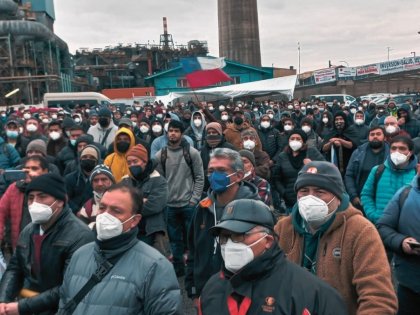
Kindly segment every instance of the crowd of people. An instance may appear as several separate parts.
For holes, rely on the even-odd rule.
[[[80,104],[71,109],[40,109],[21,107],[0,112],[0,245],[8,265],[0,281],[0,314],[183,314],[180,280],[199,314],[417,314],[420,307],[420,157],[420,104],[406,103],[397,107],[393,101],[378,106],[367,101],[357,104],[292,101],[287,102],[267,100],[229,103],[188,102],[165,105],[160,102],[123,106],[94,106]]]

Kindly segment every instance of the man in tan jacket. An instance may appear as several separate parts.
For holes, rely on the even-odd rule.
[[[279,234],[279,244],[290,260],[302,266],[328,283],[340,292],[347,306],[349,314],[365,315],[376,314],[386,315],[397,314],[397,300],[391,280],[391,273],[383,245],[375,226],[362,216],[362,213],[350,204],[348,195],[345,191],[340,172],[331,162],[313,161],[304,166],[299,173],[295,186],[298,201],[293,208],[291,215],[279,221],[274,229]]]

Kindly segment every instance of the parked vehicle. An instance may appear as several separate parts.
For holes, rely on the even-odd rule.
[[[44,107],[52,108],[56,108],[60,107],[71,111],[77,104],[81,105],[88,104],[91,106],[99,106],[104,105],[108,106],[112,103],[110,99],[104,95],[96,92],[71,92],[67,93],[45,93],[44,96],[43,103]]]
[[[356,98],[350,95],[344,94],[326,94],[322,95],[311,95],[309,100],[314,101],[315,99],[319,99],[324,102],[328,105],[330,106],[332,105],[334,100],[336,100],[340,103],[344,103],[347,105],[351,105],[356,102]]]

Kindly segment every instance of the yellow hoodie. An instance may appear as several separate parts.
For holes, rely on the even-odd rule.
[[[123,127],[118,130],[114,139],[114,152],[106,157],[104,164],[110,168],[114,176],[116,182],[120,182],[123,177],[129,174],[129,170],[126,159],[126,154],[135,144],[135,138],[131,130]],[[128,150],[124,153],[118,151],[116,144],[116,140],[119,134],[123,134],[127,134],[130,138],[130,145]]]

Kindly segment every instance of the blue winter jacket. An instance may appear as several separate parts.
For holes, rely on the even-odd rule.
[[[359,197],[361,192],[363,188],[363,183],[360,182],[361,173],[362,171],[362,167],[366,157],[366,153],[368,149],[372,150],[371,149],[368,142],[361,145],[353,152],[349,161],[344,179],[345,185],[351,201],[352,200],[357,197]],[[389,156],[389,144],[385,142],[384,145],[384,157]]]
[[[367,217],[371,222],[375,224],[382,214],[384,209],[397,191],[402,187],[409,184],[416,174],[417,157],[415,155],[408,165],[401,169],[397,169],[388,156],[387,160],[384,162],[385,168],[381,176],[378,181],[376,189],[376,196],[374,195],[375,187],[374,189],[375,174],[378,167],[376,165],[371,171],[361,193],[361,199],[364,210]]]
[[[394,196],[385,209],[382,217],[378,220],[377,227],[385,246],[390,249],[395,253],[395,265],[396,275],[399,283],[404,286],[409,288],[419,294],[420,292],[420,256],[414,255],[407,255],[402,250],[402,243],[405,238],[412,237],[420,242],[420,190],[419,183],[420,177],[417,175],[411,183],[411,189],[401,209],[400,206],[400,196],[404,188],[401,188]]]
[[[11,145],[7,143],[6,144],[4,140],[1,136],[0,139],[0,169],[11,169],[18,165],[20,161],[20,156],[16,149]]]

